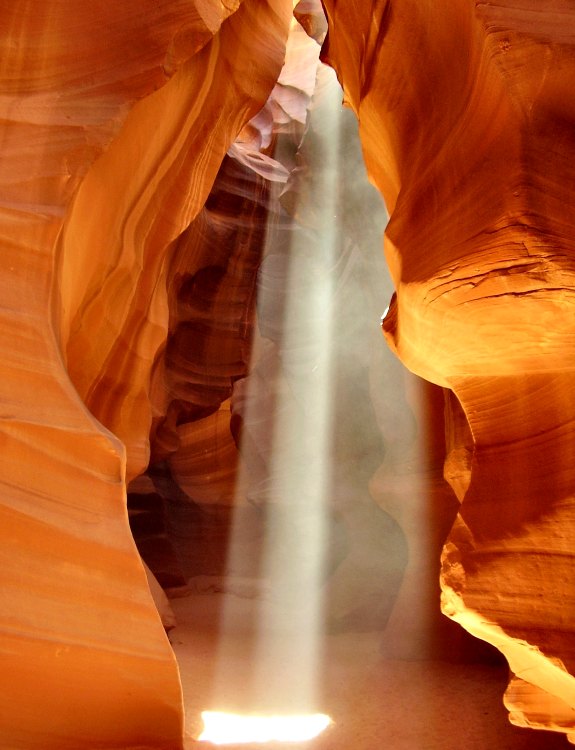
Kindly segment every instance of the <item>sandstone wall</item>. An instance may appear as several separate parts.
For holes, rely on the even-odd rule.
[[[149,393],[150,369],[167,334],[166,275],[176,240],[203,206],[224,155],[244,123],[263,105],[281,69],[292,8],[290,2],[124,2],[114,5],[65,2],[3,3],[0,7],[0,43],[2,51],[0,206],[2,308],[0,312],[1,377],[1,547],[0,670],[1,674],[0,745],[12,748],[181,747],[183,716],[177,666],[147,586],[145,574],[129,531],[126,507],[126,482],[147,466],[152,412]]]
[[[170,480],[203,505],[230,506],[234,501],[238,434],[254,435],[252,460],[265,465],[266,419],[246,423],[238,381],[247,373],[254,325],[254,294],[268,214],[282,211],[307,228],[315,221],[308,199],[319,186],[302,177],[300,144],[315,83],[314,48],[295,35],[286,49],[293,4],[284,0],[125,2],[117,5],[0,3],[1,89],[0,96],[1,378],[0,526],[2,559],[0,625],[0,740],[12,748],[182,747],[183,711],[177,669],[129,530],[125,487],[153,461],[157,490]],[[424,0],[341,3],[324,0],[330,28],[322,57],[337,69],[348,103],[358,116],[366,166],[392,213],[384,247],[397,291],[383,325],[388,340],[409,369],[433,383],[427,394],[437,423],[439,386],[446,390],[448,452],[444,472],[462,505],[443,552],[442,584],[444,613],[504,652],[514,674],[505,698],[512,722],[574,734],[575,706],[572,569],[573,505],[573,220],[569,199],[573,178],[574,13],[561,2],[481,3],[457,0],[441,12]],[[396,579],[382,560],[361,555],[389,525],[370,502],[366,467],[360,483],[347,485],[342,471],[334,495],[349,552],[331,580],[331,624],[349,628],[386,623],[393,597],[374,613],[374,594],[366,570]],[[370,482],[371,494],[402,524],[410,549],[407,574],[387,633],[405,643],[405,614],[413,611],[418,582],[434,593],[428,564],[454,504],[437,471],[438,442],[431,439],[432,460],[422,467],[434,537],[428,552],[417,547],[419,527],[404,500],[413,496],[407,425],[397,451],[405,475],[383,464]],[[339,459],[359,462],[370,437],[343,417]],[[376,419],[391,412],[376,395],[383,385],[378,366],[358,359],[354,377],[370,377]],[[295,14],[318,41],[324,34],[317,3],[304,0]],[[341,255],[347,276],[365,273],[349,235]],[[268,357],[252,376],[269,377],[281,356],[268,327]],[[340,375],[341,394],[355,398],[353,378]],[[289,144],[283,160],[271,158],[276,143]],[[431,631],[425,623],[411,645]],[[282,290],[283,276],[268,275]]]
[[[350,106],[357,112],[368,171],[385,197],[391,216],[385,239],[386,253],[397,291],[383,325],[387,339],[410,370],[450,390],[448,414],[450,443],[446,474],[463,504],[442,556],[443,610],[474,634],[496,645],[506,656],[515,675],[505,696],[512,722],[572,733],[575,703],[572,560],[574,511],[572,445],[574,379],[574,225],[569,196],[574,174],[573,110],[570,93],[575,72],[574,41],[575,14],[562,3],[476,3],[460,0],[438,12],[435,5],[417,0],[347,5],[325,1],[330,30],[323,57],[336,67]]]

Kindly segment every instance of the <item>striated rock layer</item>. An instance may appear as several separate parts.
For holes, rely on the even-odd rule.
[[[224,155],[241,128],[266,100],[282,66],[292,7],[290,2],[144,2],[114,5],[61,3],[0,3],[1,93],[0,233],[2,248],[0,335],[2,357],[0,441],[2,596],[0,612],[0,744],[7,748],[79,748],[181,747],[183,714],[177,668],[128,528],[125,481],[139,474],[148,462],[152,409],[149,390],[150,370],[167,333],[166,274],[177,239],[202,208]]]
[[[575,330],[572,314],[575,302],[574,225],[570,191],[575,177],[572,92],[575,75],[575,11],[562,3],[512,2],[480,3],[458,0],[439,13],[433,5],[413,0],[350,5],[325,0],[330,32],[323,57],[336,67],[349,105],[357,112],[367,166],[372,179],[385,197],[391,216],[385,239],[386,253],[397,291],[383,325],[388,340],[409,369],[448,390],[448,454],[445,472],[461,502],[459,515],[444,549],[442,573],[443,610],[472,633],[496,645],[507,658],[514,674],[505,698],[513,723],[575,734],[575,592],[573,581],[575,523],[574,468]]]
[[[285,238],[299,222],[298,253],[308,260],[301,286],[325,273],[314,236],[318,219],[310,198],[325,189],[301,145],[316,79],[318,46],[292,25],[289,0],[123,2],[116,8],[51,0],[41,5],[0,2],[1,87],[0,92],[1,381],[0,450],[0,591],[0,744],[10,749],[177,748],[182,746],[183,711],[177,667],[129,529],[125,486],[153,463],[140,504],[205,507],[233,507],[240,431],[251,467],[250,500],[265,501],[270,428],[283,342],[279,330],[289,263]],[[358,115],[367,167],[392,213],[385,244],[397,291],[384,325],[389,340],[408,367],[446,391],[448,453],[444,472],[462,505],[443,554],[443,611],[506,654],[514,674],[505,698],[513,722],[575,734],[572,555],[575,514],[573,499],[572,220],[568,197],[573,178],[573,12],[560,2],[482,3],[458,0],[441,13],[417,0],[346,4],[325,0],[330,29],[323,56],[337,68],[348,102]],[[436,469],[439,447],[414,480],[411,431],[375,393],[384,380],[379,365],[361,358],[357,320],[372,304],[351,299],[349,279],[373,293],[357,236],[340,226],[337,327],[359,343],[351,363],[337,375],[334,505],[348,550],[335,549],[327,615],[333,629],[377,628],[387,621],[391,656],[404,644],[422,576],[430,592],[429,551],[416,552],[421,506],[405,507],[419,484],[428,487],[433,531],[440,532],[454,505]],[[399,576],[377,552],[390,523],[372,504],[366,485],[380,442],[381,428],[386,459],[371,481],[371,492],[397,519],[408,535],[409,563],[394,614],[389,617],[394,592],[382,603],[379,579]],[[260,316],[263,355],[250,378],[268,382],[258,414],[247,415],[244,403],[258,271],[274,302]],[[294,14],[318,42],[325,32],[317,2],[303,0]],[[297,371],[284,379],[295,394],[317,345],[303,335]],[[276,212],[277,241],[262,264],[266,220]],[[371,379],[373,403],[359,403],[357,381]],[[384,421],[400,434],[395,467]],[[347,179],[344,154],[340,172],[327,177],[339,188]],[[435,624],[409,635],[413,642],[425,641]],[[359,464],[357,481],[347,481],[346,464]],[[177,564],[171,561],[164,580],[178,580]],[[429,388],[429,403],[437,413],[437,388]],[[338,213],[351,201],[343,188]]]

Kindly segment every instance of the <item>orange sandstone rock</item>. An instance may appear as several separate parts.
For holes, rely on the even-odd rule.
[[[113,143],[86,175],[67,215],[60,242],[62,312],[61,333],[70,376],[89,408],[128,445],[130,479],[145,469],[148,459],[147,435],[152,421],[147,390],[151,365],[166,334],[167,318],[166,279],[167,261],[173,244],[202,208],[225,153],[241,127],[262,106],[279,73],[283,60],[289,19],[284,2],[256,9],[253,3],[243,3],[210,41],[201,45],[166,84],[134,106]],[[94,338],[92,333],[103,319],[107,335]],[[261,48],[246,39],[253,36],[267,41]],[[118,201],[109,201],[111,191],[117,191]],[[84,284],[74,283],[81,272]]]
[[[174,242],[202,207],[224,154],[243,125],[265,101],[282,65],[292,6],[287,2],[144,2],[115,4],[0,3],[1,93],[0,235],[2,244],[0,339],[2,354],[0,395],[1,555],[0,661],[1,669],[0,745],[7,748],[78,749],[83,748],[182,747],[183,713],[177,668],[128,528],[125,486],[147,463],[151,410],[149,398],[150,368],[167,333],[166,267]]]
[[[446,471],[462,503],[459,517],[444,549],[442,578],[444,611],[473,633],[499,647],[521,682],[513,682],[506,699],[513,722],[573,733],[572,711],[575,707],[575,590],[572,579],[575,506],[572,459],[575,339],[572,311],[575,300],[575,229],[569,196],[574,174],[573,108],[570,103],[575,69],[574,35],[575,12],[559,2],[479,3],[459,0],[440,13],[432,5],[411,0],[347,5],[325,1],[330,30],[323,54],[337,69],[349,103],[358,115],[368,171],[385,197],[391,216],[384,244],[397,291],[383,326],[388,340],[408,367],[423,377],[452,390],[456,417]]]
[[[238,498],[236,480],[239,434],[232,436],[229,401],[234,384],[247,375],[250,365],[258,272],[272,226],[278,222],[279,199],[292,165],[288,155],[286,166],[273,155],[279,139],[283,139],[286,155],[296,149],[303,136],[319,63],[319,45],[308,37],[298,23],[291,21],[283,67],[265,104],[242,129],[223,160],[204,207],[175,243],[166,269],[169,316],[167,340],[154,365],[151,392],[152,413],[151,464],[166,460],[173,479],[185,494],[177,493],[182,501],[187,493],[190,504],[231,506]]]

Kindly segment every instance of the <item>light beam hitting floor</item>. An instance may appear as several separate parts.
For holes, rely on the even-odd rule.
[[[200,735],[199,740],[208,740],[214,744],[231,744],[275,742],[280,741],[298,742],[310,740],[319,735],[330,723],[330,718],[323,714],[276,716],[258,716],[240,715],[217,712],[203,712],[204,732]]]
[[[284,275],[284,309],[279,334],[273,342],[281,371],[272,432],[271,456],[265,504],[266,536],[262,549],[261,574],[267,593],[259,598],[258,621],[253,623],[253,647],[249,658],[241,696],[230,696],[225,666],[230,663],[225,637],[237,627],[233,596],[227,597],[220,626],[216,687],[213,696],[213,711],[203,712],[204,731],[199,739],[222,743],[308,740],[325,729],[331,720],[321,712],[317,681],[321,661],[322,621],[322,583],[326,537],[326,514],[331,473],[330,444],[332,429],[332,356],[334,288],[338,236],[337,205],[339,126],[329,128],[330,140],[321,144],[317,162],[323,165],[322,177],[314,176],[314,191],[321,199],[314,208],[317,229],[299,234],[287,253],[280,254],[275,245],[267,247],[261,274]],[[332,71],[321,65],[322,121],[337,123],[343,95]],[[267,310],[278,301],[264,298],[266,293],[274,295],[273,284],[260,283],[257,308]],[[246,414],[258,408],[258,392],[248,392]],[[228,568],[233,570],[236,547],[232,528]],[[241,705],[241,714],[228,709]]]

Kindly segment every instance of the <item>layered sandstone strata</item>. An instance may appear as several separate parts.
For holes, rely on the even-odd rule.
[[[63,2],[5,4],[0,11],[2,61],[0,207],[2,309],[0,315],[2,358],[1,494],[0,515],[2,568],[0,745],[12,748],[181,747],[183,714],[176,663],[148,589],[145,574],[128,529],[125,482],[147,466],[152,412],[149,389],[151,367],[165,338],[168,324],[166,273],[178,237],[202,208],[224,155],[241,128],[263,105],[281,70],[292,9],[290,2],[214,3],[127,2],[116,6]]]
[[[573,108],[570,102],[575,70],[574,45],[575,13],[562,3],[477,3],[459,0],[440,13],[431,5],[413,0],[347,5],[326,0],[330,36],[323,56],[337,68],[348,102],[357,114],[369,174],[384,195],[392,216],[386,234],[386,253],[397,291],[383,325],[386,336],[408,368],[448,390],[449,453],[445,471],[461,502],[460,513],[444,549],[442,579],[444,612],[504,652],[515,675],[505,698],[512,722],[571,733],[575,728],[575,640],[573,631],[575,596],[572,580],[575,506],[572,452],[574,380],[574,224],[569,195],[574,173]]]
[[[156,489],[174,481],[175,493],[212,506],[233,504],[238,433],[254,436],[252,457],[265,464],[268,406],[261,421],[245,418],[238,380],[247,373],[253,327],[255,278],[262,259],[266,217],[281,208],[309,230],[317,219],[306,197],[320,189],[297,161],[317,68],[317,47],[296,30],[285,53],[292,5],[285,0],[213,2],[123,3],[117,9],[50,2],[36,8],[22,2],[0,10],[2,55],[0,214],[2,241],[2,452],[0,456],[3,606],[0,612],[2,683],[0,741],[13,748],[181,747],[183,715],[177,669],[128,529],[125,485],[154,461]],[[331,33],[323,54],[338,69],[348,102],[358,114],[368,169],[392,212],[386,250],[398,292],[384,325],[390,342],[411,369],[447,390],[448,452],[445,473],[463,505],[443,555],[444,610],[476,635],[500,647],[515,673],[505,698],[514,722],[567,732],[574,731],[572,544],[574,519],[572,491],[572,222],[565,190],[572,179],[572,14],[562,3],[482,4],[460,0],[441,13],[419,2],[345,4],[326,1]],[[366,496],[368,465],[357,485],[347,485],[341,468],[334,497],[349,550],[331,582],[331,621],[334,627],[380,627],[392,602],[375,611],[369,574],[389,574],[384,561],[364,554],[386,524]],[[364,428],[374,418],[367,406],[353,417],[340,411],[338,462],[360,463],[380,437]],[[391,482],[383,466],[371,483],[373,495],[385,495],[413,544],[420,529],[403,500],[412,495],[413,479]],[[391,632],[405,636],[405,621],[429,558],[413,548]],[[436,531],[452,511],[433,460],[425,470]],[[252,375],[268,378],[281,354],[273,317],[265,316],[268,359]],[[325,34],[316,2],[303,0],[295,14],[316,41]],[[342,232],[345,278],[364,273],[353,239]],[[355,380],[371,368],[357,355],[352,376],[340,373],[342,401],[356,399]],[[259,276],[283,289],[285,269],[278,251]],[[279,136],[289,155],[284,160],[271,158]],[[376,415],[380,383],[371,371]]]

